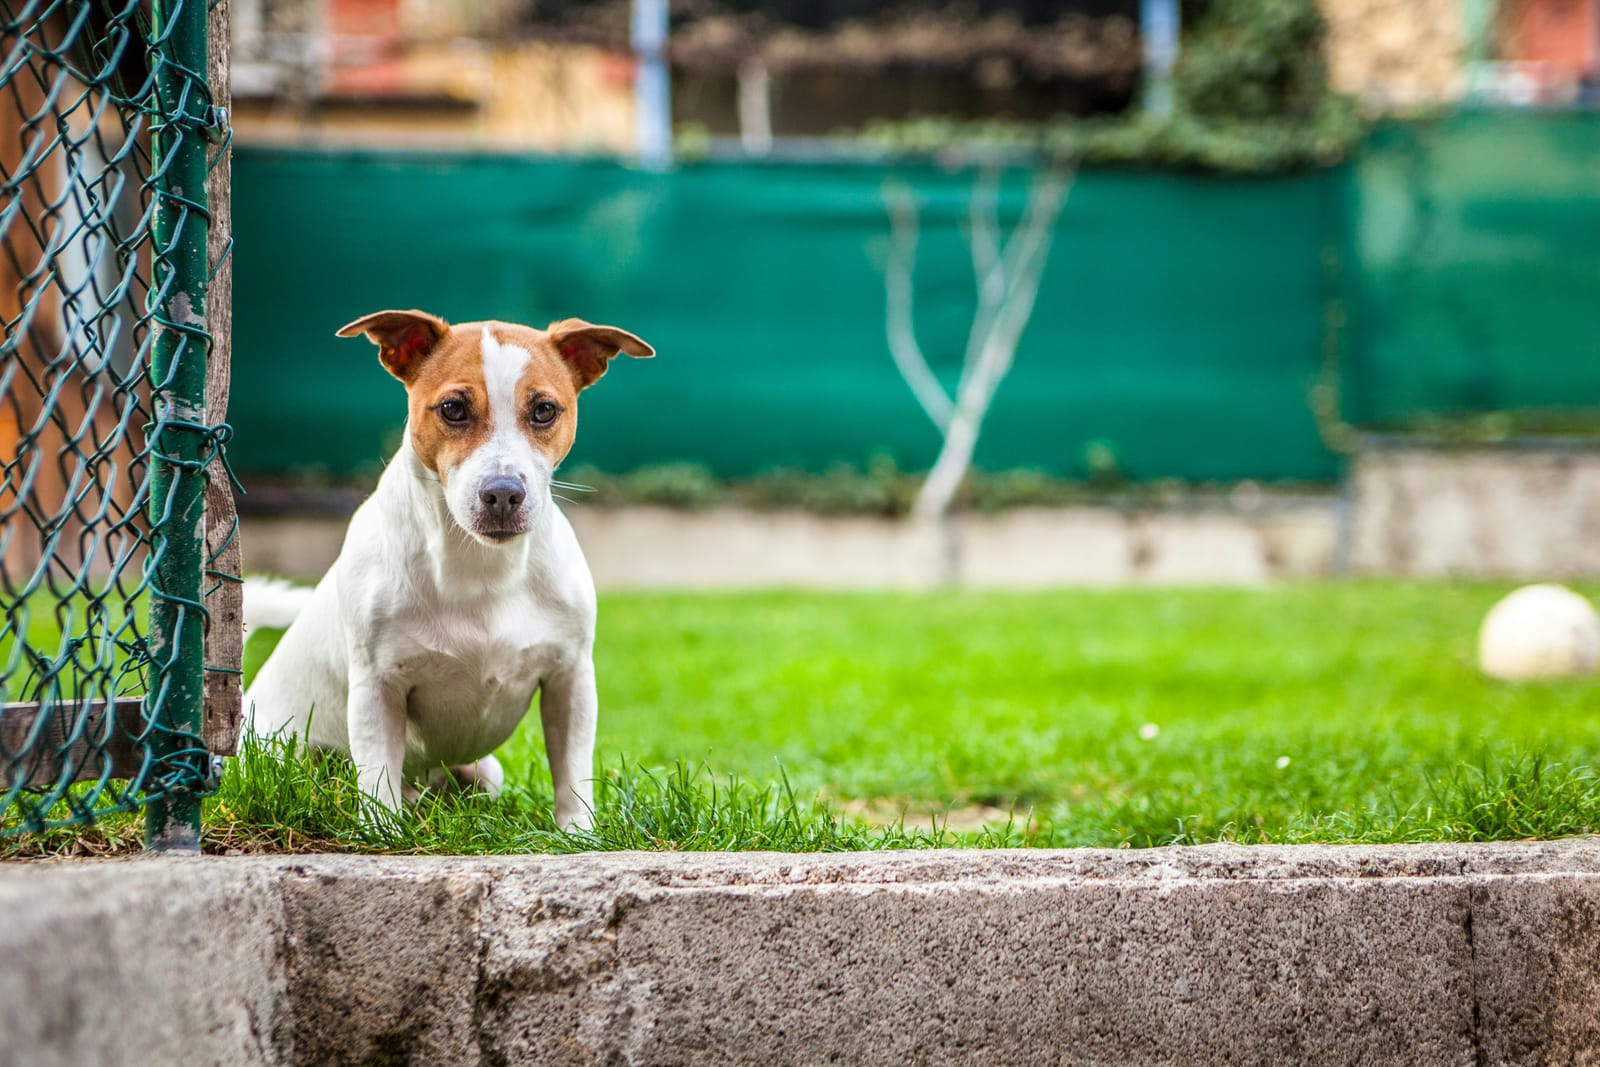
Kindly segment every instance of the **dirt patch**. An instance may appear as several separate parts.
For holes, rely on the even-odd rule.
[[[1015,830],[1026,831],[1037,829],[1031,818],[1031,811],[1007,809],[983,804],[973,804],[957,807],[920,805],[912,801],[889,798],[840,800],[839,806],[843,813],[874,826],[903,825],[906,829],[941,830],[957,833],[975,833],[986,828],[1000,830],[1010,824]]]

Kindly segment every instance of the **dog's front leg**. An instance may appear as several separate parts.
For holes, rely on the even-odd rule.
[[[563,830],[588,830],[592,825],[593,797],[593,759],[598,703],[592,659],[585,653],[578,663],[544,679],[540,691],[540,712],[554,788],[556,823]]]
[[[400,810],[404,757],[406,702],[404,693],[395,691],[375,679],[353,681],[349,690],[348,731],[351,757],[356,766],[359,788],[365,796],[392,811]]]

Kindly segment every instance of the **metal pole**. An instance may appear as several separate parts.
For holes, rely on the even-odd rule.
[[[200,840],[200,786],[210,762],[200,743],[203,700],[204,463],[207,371],[206,293],[208,220],[206,190],[209,95],[205,90],[207,66],[207,9],[205,0],[153,0],[153,52],[157,119],[152,126],[153,150],[152,291],[153,333],[150,367],[154,424],[150,442],[150,690],[146,698],[152,784],[166,788],[146,805],[146,848],[153,850],[198,851]]]
[[[739,66],[737,86],[738,112],[742,145],[746,153],[752,155],[766,155],[771,151],[773,142],[771,119],[771,99],[770,76],[766,65],[761,59],[749,59]]]
[[[665,53],[668,34],[668,0],[632,0],[631,43],[637,64],[635,99],[638,153],[641,163],[651,169],[662,170],[671,164],[671,113],[669,77]]]
[[[1144,49],[1145,87],[1143,105],[1147,112],[1161,118],[1170,117],[1174,107],[1172,75],[1179,49],[1180,21],[1178,0],[1140,0],[1141,33]]]

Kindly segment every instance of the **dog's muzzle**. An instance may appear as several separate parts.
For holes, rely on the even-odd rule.
[[[490,479],[481,485],[478,495],[480,526],[477,532],[494,540],[509,539],[525,531],[526,519],[524,508],[527,496],[522,479],[513,476],[501,475]]]

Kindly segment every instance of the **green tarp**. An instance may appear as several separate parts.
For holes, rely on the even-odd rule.
[[[535,323],[573,315],[629,327],[657,346],[660,359],[620,366],[585,399],[575,460],[618,471],[665,461],[699,462],[729,476],[789,465],[818,470],[888,454],[907,469],[928,466],[939,439],[894,367],[885,337],[886,180],[907,182],[922,204],[915,296],[919,340],[948,386],[957,375],[976,298],[964,228],[977,175],[969,168],[859,163],[700,163],[653,175],[613,162],[501,156],[328,153],[240,148],[235,163],[236,297],[232,457],[243,472],[370,469],[396,443],[404,400],[363,343],[334,340],[332,330],[370,309],[418,306],[457,320],[491,317]],[[1137,479],[1330,479],[1340,467],[1320,436],[1310,401],[1319,381],[1337,381],[1345,417],[1375,425],[1494,409],[1600,407],[1600,115],[1498,112],[1381,125],[1347,168],[1268,180],[1092,171],[1079,176],[1058,226],[1035,312],[980,440],[979,465],[1083,475],[1091,448]],[[1027,196],[1028,174],[1012,170],[1003,186],[1001,221],[1014,224]]]
[[[1403,423],[1425,414],[1600,406],[1600,113],[1480,112],[1427,121],[1384,124],[1373,133],[1353,170],[1345,260],[1350,314],[1343,379],[1347,415],[1364,422]]]
[[[927,165],[702,163],[652,175],[612,162],[509,157],[330,153],[239,148],[234,164],[236,291],[231,456],[241,472],[369,469],[394,445],[405,408],[401,387],[383,373],[369,344],[332,337],[341,324],[373,309],[419,307],[458,321],[490,317],[536,324],[572,315],[633,329],[660,350],[653,362],[625,361],[583,398],[576,461],[618,471],[665,461],[699,462],[729,476],[789,465],[819,470],[887,455],[913,470],[930,464],[939,440],[894,366],[886,342],[882,262],[890,229],[882,189],[890,176],[910,184],[922,204],[922,234],[915,278],[918,336],[932,364],[953,385],[975,303],[972,266],[963,233],[976,173]],[[1338,460],[1322,445],[1308,400],[1325,360],[1324,325],[1343,184],[1340,172],[1255,180],[1097,172],[1080,175],[1059,224],[1035,312],[981,437],[979,464],[1084,474],[1087,447],[1102,443],[1129,477],[1311,479],[1335,476]],[[1027,195],[1026,172],[1011,171],[1003,187],[1001,221],[1014,224]]]

